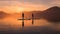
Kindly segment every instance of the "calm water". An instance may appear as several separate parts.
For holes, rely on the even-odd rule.
[[[27,31],[31,31],[40,32],[40,30],[41,26],[48,26],[52,24],[48,23],[48,21],[46,20],[41,19],[39,20],[34,20],[34,24],[32,26],[32,20],[25,20],[24,24],[25,24],[23,29],[22,27],[22,20],[18,20],[18,18],[11,17],[7,17],[3,19],[0,19],[0,31],[11,31],[9,30],[16,31],[24,31],[22,30]],[[42,27],[42,28],[43,28],[44,27]]]

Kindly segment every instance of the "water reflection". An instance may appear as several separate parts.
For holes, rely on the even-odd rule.
[[[19,27],[23,27],[21,26],[22,24],[22,20],[18,21],[20,20],[17,20],[17,18],[11,17],[7,17],[5,18],[0,20],[0,25],[5,26],[6,25],[7,26],[8,25],[10,27],[14,28],[14,29]],[[34,25],[33,26],[40,26],[43,25],[41,26],[48,24],[46,22],[48,21],[44,20],[34,20]],[[25,27],[28,27],[33,25],[31,24],[32,20],[25,20],[25,21],[24,25],[25,23]]]
[[[0,31],[17,31],[18,32],[18,31],[20,32],[20,31],[22,31],[22,30],[26,32],[41,32],[41,29],[42,31],[45,29],[49,28],[48,30],[50,29],[53,29],[54,30],[53,28],[54,26],[50,23],[47,20],[41,19],[41,20],[34,20],[34,25],[31,24],[32,20],[26,20],[24,21],[25,22],[24,24],[25,24],[25,27],[22,29],[22,20],[17,20],[17,18],[13,18],[13,17],[8,17],[1,20],[0,20]],[[46,26],[48,26],[46,27]],[[60,25],[59,26],[60,26]],[[50,27],[51,27],[51,28]],[[43,29],[43,30],[42,30]]]

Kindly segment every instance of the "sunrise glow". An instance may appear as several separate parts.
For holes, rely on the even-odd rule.
[[[0,33],[3,34],[60,34],[60,0],[0,0]]]
[[[13,0],[10,1],[9,0],[5,1],[0,1],[0,10],[2,11],[3,10],[5,12],[9,13],[13,13],[25,11],[33,11],[38,10],[42,11],[45,10],[50,7],[55,6],[60,6],[59,2],[60,4],[60,1],[55,0],[51,1],[53,0],[46,1],[44,0],[45,1],[41,0],[36,1],[38,0],[32,0],[34,1],[30,0],[22,1],[23,0],[18,1],[20,0],[13,1],[15,0],[11,1]],[[31,1],[32,1],[32,2],[31,3]]]
[[[24,8],[22,7],[18,7],[17,10],[17,12],[23,12],[24,10]]]

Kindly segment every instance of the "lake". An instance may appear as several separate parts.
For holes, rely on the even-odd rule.
[[[0,19],[0,32],[11,32],[9,33],[14,32],[14,33],[17,32],[26,32],[24,33],[29,32],[35,32],[35,33],[37,32],[41,32],[41,29],[45,29],[52,26],[53,27],[51,23],[50,23],[46,20],[42,19],[36,20],[34,20],[34,24],[32,26],[32,20],[25,20],[24,25],[24,27],[22,27],[22,20],[18,20],[18,18],[11,17],[7,17],[3,19]],[[47,27],[46,28],[46,26],[47,26]]]

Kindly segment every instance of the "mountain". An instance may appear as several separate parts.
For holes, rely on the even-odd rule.
[[[2,19],[6,17],[8,15],[10,15],[2,11],[0,11],[0,19]]]
[[[60,22],[60,7],[56,6],[52,7],[47,9],[48,10],[40,11],[36,11],[24,12],[24,17],[27,18],[33,18],[31,17],[33,12],[35,19],[38,19],[36,18],[41,19],[45,19],[51,22]],[[10,15],[9,14],[2,11],[0,11],[0,19],[4,18],[8,16]],[[9,16],[13,17],[11,16],[18,18],[22,17],[22,14],[20,13],[14,13],[16,14],[12,14]]]
[[[38,16],[39,17],[47,20],[51,22],[60,22],[60,7],[56,6],[52,7],[44,11],[39,14],[37,14]]]

